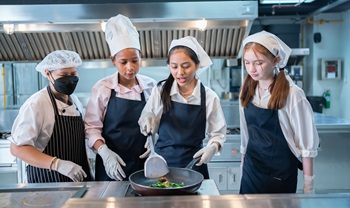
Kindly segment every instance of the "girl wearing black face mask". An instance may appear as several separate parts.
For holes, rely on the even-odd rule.
[[[78,76],[74,75],[78,72],[73,72],[73,75],[65,75],[56,79],[54,79],[51,72],[49,72],[49,73],[51,77],[54,81],[52,84],[53,84],[54,88],[56,91],[65,95],[71,95],[74,91],[79,80]]]
[[[60,50],[52,52],[41,62],[37,65],[36,70],[42,73],[48,80],[49,85],[33,95],[23,104],[13,125],[11,141],[11,153],[28,164],[26,168],[27,174],[27,178],[25,182],[34,183],[59,182],[75,182],[91,180],[89,166],[87,158],[85,143],[84,126],[81,112],[83,108],[77,97],[72,94],[79,80],[78,75],[77,68],[82,62],[78,54],[71,51]]]

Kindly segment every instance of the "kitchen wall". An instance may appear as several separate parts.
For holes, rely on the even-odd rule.
[[[323,113],[332,116],[343,118],[350,120],[350,109],[346,107],[350,102],[350,98],[349,94],[350,88],[349,80],[350,60],[349,62],[350,54],[350,42],[348,36],[350,32],[350,10],[342,13],[322,14],[315,16],[312,20],[315,24],[310,24],[304,25],[305,47],[310,47],[310,55],[305,58],[305,78],[310,81],[305,81],[305,93],[309,95],[321,96],[329,88],[331,95],[331,107],[328,109],[324,109]],[[318,60],[322,58],[340,58],[342,61],[342,80],[319,80],[319,67]],[[320,43],[313,43],[313,35],[316,31],[322,34],[322,39]],[[324,24],[320,24],[320,20],[324,20]],[[341,20],[340,23],[336,21]]]

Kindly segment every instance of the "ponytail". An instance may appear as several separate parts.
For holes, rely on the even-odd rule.
[[[166,80],[163,80],[158,83],[157,86],[160,86],[163,81],[164,83],[164,84],[161,91],[161,100],[164,106],[163,113],[165,113],[171,109],[171,98],[170,93],[172,85],[174,81],[172,74],[170,74]]]
[[[258,83],[257,81],[253,80],[249,74],[247,74],[244,80],[243,84],[241,88],[240,98],[242,107],[246,107],[248,103],[251,100],[255,93],[255,89]]]
[[[286,75],[284,71],[284,69],[280,69],[280,71],[276,78],[275,76],[274,82],[271,85],[270,89],[271,95],[271,97],[268,104],[268,109],[272,109],[277,110],[281,109],[285,106],[286,102],[289,92],[290,89],[288,79],[287,81]]]

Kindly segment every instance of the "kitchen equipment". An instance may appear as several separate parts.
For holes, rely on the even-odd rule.
[[[200,157],[192,160],[185,168],[181,168],[169,167],[169,173],[164,176],[171,182],[178,183],[182,183],[186,184],[182,187],[176,188],[154,188],[149,185],[156,183],[159,179],[149,179],[144,176],[143,170],[138,171],[130,175],[129,180],[130,184],[134,190],[144,196],[169,195],[178,195],[193,194],[198,190],[201,185],[204,178],[202,174],[196,171],[192,170],[193,165],[197,163],[200,159]]]
[[[166,160],[160,155],[155,152],[154,147],[152,135],[153,134],[149,133],[147,138],[148,140],[151,152],[149,156],[146,160],[144,166],[144,176],[147,178],[157,178],[161,177],[165,175],[169,172],[168,166]]]
[[[110,57],[108,46],[105,42],[105,36],[100,23],[117,14],[124,14],[128,16],[138,30],[140,37],[141,53],[144,62],[150,59],[154,59],[152,62],[160,59],[161,66],[163,66],[171,40],[189,35],[194,36],[199,40],[203,39],[203,46],[211,58],[218,57],[237,57],[240,50],[242,39],[248,35],[253,24],[253,20],[258,17],[258,1],[207,1],[185,2],[160,2],[116,3],[102,4],[95,0],[95,4],[73,4],[69,5],[63,4],[21,5],[0,5],[0,22],[3,23],[9,20],[15,20],[16,24],[25,24],[29,21],[36,26],[26,27],[25,32],[20,32],[20,38],[16,38],[16,33],[11,37],[3,32],[0,36],[2,44],[9,47],[1,51],[0,61],[33,61],[42,60],[47,52],[60,49],[63,42],[65,47],[79,53],[83,60],[106,59]],[[197,20],[203,19],[207,20],[207,29],[200,33]],[[42,11],[49,11],[42,16]]]

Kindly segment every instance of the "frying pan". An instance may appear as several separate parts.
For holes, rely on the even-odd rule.
[[[144,196],[148,196],[171,195],[183,195],[195,193],[201,185],[204,178],[202,174],[192,169],[193,165],[199,161],[200,157],[194,159],[184,168],[169,167],[169,173],[164,176],[171,182],[178,183],[182,183],[186,184],[182,187],[172,188],[158,188],[150,187],[150,185],[155,183],[159,180],[158,178],[154,179],[146,178],[144,175],[144,170],[140,170],[135,172],[129,176],[129,182],[133,189],[139,193]]]

